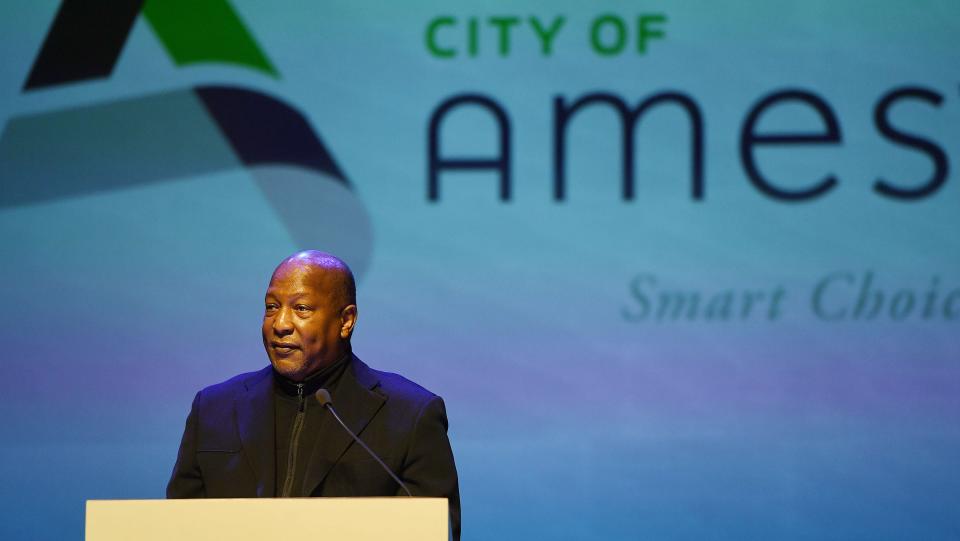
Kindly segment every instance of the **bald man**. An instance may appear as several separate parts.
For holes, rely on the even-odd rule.
[[[398,476],[413,495],[448,497],[452,537],[459,540],[460,512],[457,474],[447,434],[447,422],[443,399],[399,375],[371,369],[352,353],[350,341],[357,318],[355,283],[349,267],[337,257],[319,251],[303,251],[284,259],[273,273],[265,297],[262,338],[271,365],[203,389],[195,396],[167,492],[167,498],[205,498],[335,496],[339,497],[405,495],[403,488],[367,454],[314,398],[317,391],[325,388],[341,418]]]

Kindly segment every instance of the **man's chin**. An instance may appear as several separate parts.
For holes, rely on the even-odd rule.
[[[298,360],[286,358],[271,358],[271,363],[275,371],[286,378],[295,381],[303,380],[309,371],[305,363]]]

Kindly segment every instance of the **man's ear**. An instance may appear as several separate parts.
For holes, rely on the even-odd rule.
[[[343,308],[341,312],[341,324],[340,335],[342,339],[348,339],[352,334],[357,318],[357,305],[352,304]]]

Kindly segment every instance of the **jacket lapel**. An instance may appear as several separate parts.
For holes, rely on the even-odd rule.
[[[352,356],[350,366],[345,370],[332,398],[332,405],[346,425],[358,436],[384,404],[387,398],[373,391],[379,384],[379,378],[370,368],[356,357]],[[319,440],[313,449],[308,463],[304,486],[307,494],[311,494],[324,480],[331,469],[354,441],[350,435],[340,426],[329,412],[325,412],[320,431]]]
[[[257,482],[256,497],[273,497],[275,493],[275,443],[274,439],[275,423],[272,393],[271,367],[269,366],[245,380],[246,392],[236,398],[237,425],[244,452],[255,474]]]

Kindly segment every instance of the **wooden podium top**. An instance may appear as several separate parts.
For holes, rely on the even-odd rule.
[[[381,541],[385,539],[396,541],[446,541],[448,537],[448,506],[446,498],[419,498],[384,497],[380,498],[282,498],[244,499],[113,500],[88,500],[86,506],[86,541],[179,541],[202,540],[260,541],[314,538],[326,541]],[[317,533],[314,537],[308,534],[311,530]]]

